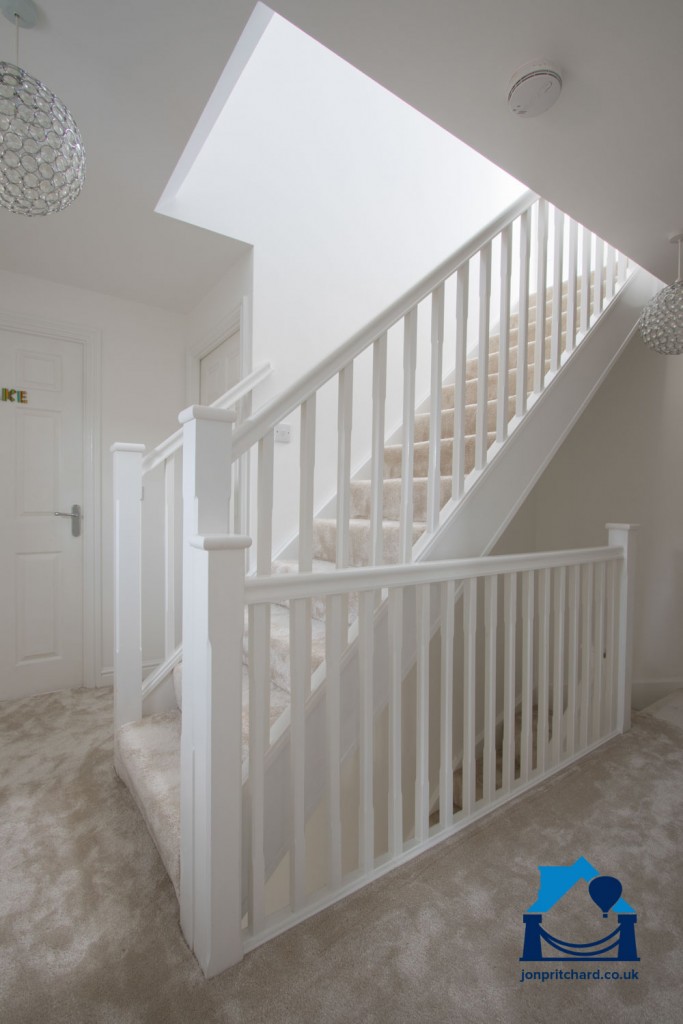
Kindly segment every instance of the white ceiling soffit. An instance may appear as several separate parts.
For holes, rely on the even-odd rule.
[[[679,107],[683,90],[683,3],[676,0],[437,0],[424,4],[401,0],[271,0],[275,10],[552,202],[588,225],[656,275],[670,281],[675,277],[675,254],[666,239],[683,225],[683,134]],[[548,59],[562,74],[564,89],[554,108],[534,119],[515,118],[508,109],[506,87],[513,70],[528,61]]]

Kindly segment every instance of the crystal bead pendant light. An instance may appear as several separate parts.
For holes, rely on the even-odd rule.
[[[85,153],[79,130],[66,106],[45,85],[18,66],[18,27],[31,27],[37,20],[38,12],[32,0],[0,0],[0,7],[7,18],[15,23],[17,36],[17,64],[0,61],[0,205],[12,212],[30,216],[44,215],[63,210],[77,198],[85,181]]]
[[[676,281],[670,286],[663,289],[651,299],[642,312],[638,325],[643,340],[650,347],[661,354],[683,354],[683,282],[681,260],[681,244],[683,240],[683,232],[672,237],[670,242],[678,244],[678,272]]]

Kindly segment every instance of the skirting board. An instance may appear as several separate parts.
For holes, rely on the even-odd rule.
[[[683,690],[683,679],[679,678],[674,679],[642,680],[633,682],[632,691],[632,706],[635,711],[642,710],[659,700],[675,692]]]

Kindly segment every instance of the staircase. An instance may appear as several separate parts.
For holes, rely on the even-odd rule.
[[[207,974],[215,973],[249,949],[526,788],[604,739],[627,723],[625,642],[615,623],[628,594],[628,534],[612,532],[608,548],[551,556],[465,563],[430,561],[444,544],[461,554],[463,516],[482,520],[490,534],[476,538],[477,556],[486,551],[553,452],[543,448],[548,384],[576,416],[626,337],[589,350],[586,337],[628,279],[626,261],[584,230],[579,255],[577,226],[554,211],[553,258],[548,257],[548,205],[528,197],[286,393],[233,430],[229,415],[191,410],[184,414],[185,544],[184,649],[182,735],[178,708],[143,718],[134,642],[117,653],[117,765],[146,819],[180,899],[182,928]],[[290,557],[272,557],[274,426],[296,409],[300,410],[299,538]],[[338,376],[337,496],[314,515],[315,397],[320,386]],[[230,449],[236,466],[257,450],[256,575],[244,580],[244,540],[226,516],[231,484],[221,468]],[[373,357],[373,412],[369,459],[352,474],[353,364],[370,347]],[[120,445],[115,456],[119,517],[118,564],[124,565],[134,526],[142,453]],[[386,431],[387,338],[396,323],[403,328],[403,418],[398,429]],[[430,316],[431,391],[422,401],[414,393],[419,321],[425,302]],[[535,464],[498,487],[499,507],[492,506],[486,490],[505,470],[509,437],[511,458]],[[284,912],[271,914],[268,881],[288,862]],[[500,272],[500,329],[490,332],[492,242]],[[479,287],[477,344],[468,328],[469,276],[475,260]],[[457,308],[452,369],[444,368],[446,298]],[[135,590],[119,586],[118,615],[135,618]],[[576,380],[595,361],[594,376],[577,401]],[[312,848],[328,849],[323,874],[310,864]],[[406,770],[415,774],[415,801],[402,790]],[[229,896],[233,910],[216,907],[215,885]],[[518,279],[520,307],[511,313],[511,278]],[[533,233],[536,293],[528,294]],[[555,418],[558,437],[572,425],[569,415]],[[519,250],[519,264],[512,274],[512,249]],[[226,679],[242,679],[226,695]],[[438,727],[428,716],[440,706]],[[413,713],[417,732],[405,729]]]

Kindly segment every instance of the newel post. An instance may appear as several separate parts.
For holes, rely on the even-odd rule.
[[[621,733],[630,730],[631,720],[632,667],[633,653],[633,636],[635,593],[636,539],[637,525],[619,524],[607,524],[609,546],[623,548],[623,560],[620,576],[617,617],[617,727]]]
[[[242,640],[244,610],[244,550],[249,540],[229,536],[233,412],[193,405],[178,416],[183,428],[183,651],[181,766],[181,840],[180,911],[182,931],[208,977],[241,959],[241,738]]]
[[[146,447],[141,444],[117,443],[110,448],[113,455],[114,541],[114,722],[116,731],[127,722],[138,721],[142,716],[141,548],[142,457]]]

